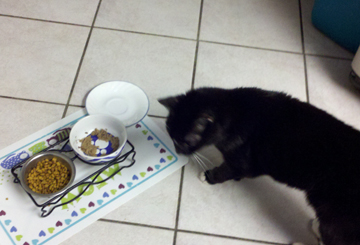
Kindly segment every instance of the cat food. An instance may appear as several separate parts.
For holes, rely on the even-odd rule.
[[[51,159],[45,159],[37,163],[36,167],[32,169],[28,175],[27,179],[28,185],[30,189],[37,193],[44,194],[48,194],[53,193],[61,189],[67,185],[70,180],[70,170],[61,163],[55,157]]]
[[[105,130],[104,129],[100,129],[100,130],[96,128],[91,134],[84,138],[80,140],[81,144],[81,149],[86,155],[93,156],[100,156],[98,155],[104,156],[109,154],[116,150],[119,146],[119,138],[112,135]],[[93,142],[97,140],[101,140],[106,142],[109,147],[108,148],[110,149],[104,149],[105,153],[102,152],[98,153],[99,146],[96,146]]]

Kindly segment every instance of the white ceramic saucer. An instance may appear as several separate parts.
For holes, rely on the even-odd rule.
[[[92,89],[88,95],[86,101],[86,107],[87,111],[90,115],[99,114],[105,114],[113,116],[123,122],[126,127],[132,126],[143,119],[149,111],[149,100],[145,92],[140,88],[132,83],[121,81],[110,81],[101,84]]]

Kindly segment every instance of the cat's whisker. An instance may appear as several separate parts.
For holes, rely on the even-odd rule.
[[[197,157],[199,162],[199,164],[200,162],[205,170],[206,170],[206,166],[207,167],[205,163],[204,163],[200,157]]]
[[[210,163],[210,164],[213,168],[214,165],[210,160],[203,155],[198,152],[194,152],[194,154],[195,154],[199,157],[203,158],[204,159],[209,163]]]
[[[199,158],[198,156],[194,155],[192,155],[196,162],[199,164],[201,168],[205,170],[205,168],[203,164]]]
[[[196,160],[198,164],[202,166],[202,168],[205,168],[206,166],[199,156],[198,156],[195,154],[193,154],[193,156]]]
[[[207,170],[210,168],[214,167],[214,164],[211,162],[205,157],[198,153],[199,152],[194,152],[193,155],[197,157],[195,158],[199,159],[197,160],[202,163],[202,164],[205,168]],[[207,164],[203,161],[202,157],[204,157],[209,162],[211,166],[208,166],[209,164]],[[201,158],[200,156],[202,156]]]
[[[199,157],[194,154],[192,154],[192,155],[195,160],[200,166],[205,172],[206,170],[206,168],[203,162]]]

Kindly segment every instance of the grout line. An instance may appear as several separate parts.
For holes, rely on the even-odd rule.
[[[173,241],[173,245],[176,245],[177,236],[178,226],[179,221],[180,209],[182,194],[183,181],[184,177],[184,172],[185,166],[183,166],[181,170],[181,174],[179,187],[179,191],[178,200],[176,216],[175,223],[174,236]]]
[[[56,21],[41,19],[34,18],[28,17],[17,16],[4,14],[0,14],[0,16],[4,17],[8,17],[20,19],[31,20],[35,21],[46,22],[58,24],[70,25],[74,26],[85,27],[90,27],[92,26],[82,24],[70,23],[66,22]]]
[[[307,54],[305,53],[306,56],[311,56],[321,58],[327,58],[340,60],[351,61],[354,59],[352,58],[337,57],[328,55],[314,54]]]
[[[192,76],[191,89],[192,91],[194,89],[195,81],[196,71],[197,65],[197,61],[199,45],[200,32],[201,26],[202,16],[203,6],[204,0],[201,0],[200,7],[199,20],[198,24],[198,28],[196,42],[195,52],[194,59],[193,72]]]
[[[52,102],[48,101],[36,100],[32,99],[22,98],[7,96],[0,95],[0,98],[9,99],[24,101],[40,103],[50,104],[57,105],[61,105],[66,106],[66,104],[64,103]]]
[[[182,192],[184,173],[185,166],[183,166],[181,170],[181,175],[179,187],[179,191],[177,209],[176,213],[175,226],[173,241],[173,245],[176,245],[177,239],[177,234],[179,221]],[[200,7],[199,18],[197,35],[195,53],[194,58],[194,62],[192,78],[191,85],[191,89],[194,89],[195,78],[196,70],[197,59],[199,43],[200,30],[202,17],[203,4],[203,0],[201,0]]]
[[[251,46],[236,44],[226,43],[213,41],[203,40],[198,40],[201,42],[215,44],[223,45],[228,46],[239,47],[244,48],[255,49],[259,50],[270,51],[284,53],[295,54],[299,55],[303,55],[303,53],[302,52],[298,52],[292,51],[281,50],[266,48]]]
[[[129,225],[144,227],[151,228],[166,230],[170,231],[174,231],[174,229],[173,228],[169,228],[160,226],[150,225],[138,223],[132,222],[121,221],[106,219],[99,219],[98,221],[106,222],[111,223],[115,223]]]
[[[81,108],[85,108],[85,106],[84,105],[80,105],[70,104],[68,106],[78,107]]]
[[[95,13],[91,27],[89,33],[88,37],[85,44],[84,50],[79,63],[78,69],[77,69],[73,84],[70,91],[67,103],[66,104],[62,117],[63,118],[65,117],[67,110],[69,106],[72,95],[77,81],[80,70],[82,66],[82,63],[84,59],[87,49],[92,33],[97,16],[98,13],[101,5],[102,0],[99,0],[99,2]]]
[[[269,51],[284,53],[294,54],[301,55],[305,53],[303,51],[299,52],[282,50],[266,48],[251,46],[236,44],[226,43],[214,41],[205,40],[201,40],[199,39],[200,29],[200,22],[199,20],[198,33],[197,39],[195,39],[180,37],[164,35],[150,33],[134,31],[120,29],[103,27],[98,27],[94,26],[95,29],[101,29],[114,31],[131,33],[138,34],[153,36],[169,38],[184,40],[191,41],[195,41],[197,42],[196,49],[196,56],[197,54],[198,42],[201,42],[215,44],[230,46],[246,48],[253,49]],[[335,56],[316,54],[305,54],[309,56],[320,57],[338,59],[344,60],[348,60],[352,61],[353,58],[335,57]]]
[[[303,48],[302,47],[302,52],[298,52],[292,51],[281,50],[266,48],[257,47],[253,46],[249,46],[237,44],[226,43],[214,41],[202,40],[198,40],[201,42],[220,45],[238,47],[252,49],[262,50],[267,51],[271,51],[276,52],[294,54],[299,55],[314,56],[312,57],[326,58],[342,60],[346,60],[351,61],[354,59],[352,58],[348,58],[332,56],[328,55],[316,54],[309,54],[305,53],[304,48],[304,41],[302,40],[302,44]],[[302,21],[301,24],[302,38],[304,40],[302,28]]]
[[[104,27],[95,26],[94,28],[97,29],[109,30],[113,31],[124,32],[128,33],[139,34],[153,36],[169,38],[183,40],[192,41],[196,41],[196,39],[180,37],[166,35],[150,33],[145,32],[133,31],[120,29]]]
[[[148,114],[147,116],[155,118],[167,119],[167,117],[163,116],[154,115],[150,115]]]
[[[304,33],[303,26],[302,11],[301,4],[301,0],[298,0],[299,9],[300,25],[301,38],[302,48],[302,52],[304,64],[305,85],[306,99],[306,100],[309,104],[309,89],[308,80],[307,67],[305,49]]]
[[[243,241],[260,243],[264,244],[281,245],[289,245],[284,243],[271,242],[259,240],[250,239],[237,237],[224,235],[201,232],[188,230],[178,229],[177,231],[180,232],[192,234],[208,236],[235,240],[239,240]],[[172,228],[165,227],[152,225],[144,224],[133,222],[122,221],[107,219],[100,219],[97,221],[111,223],[129,225],[142,227],[172,231],[176,231],[176,230]]]
[[[237,237],[224,235],[214,234],[209,233],[201,232],[186,230],[177,230],[180,232],[188,233],[193,234],[209,236],[223,238],[237,240],[245,241],[249,242],[253,242],[266,244],[279,245],[288,245],[287,243],[283,243],[271,242],[259,240],[250,239]]]

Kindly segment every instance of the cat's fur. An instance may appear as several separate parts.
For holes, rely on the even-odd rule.
[[[211,184],[221,183],[232,179],[239,180],[245,177],[256,177],[262,175],[268,175],[277,181],[305,191],[308,201],[315,210],[320,222],[320,231],[325,245],[360,245],[360,132],[347,125],[320,109],[281,93],[252,88],[240,88],[231,90],[211,88],[202,88],[190,91],[186,94],[158,100],[169,110],[169,115],[166,123],[168,132],[173,140],[178,153],[190,154],[203,146],[213,144],[220,150],[225,160],[222,165],[206,172],[206,181]]]

